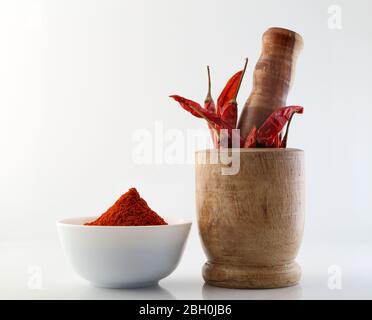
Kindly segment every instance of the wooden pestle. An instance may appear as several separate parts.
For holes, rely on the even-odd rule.
[[[242,111],[238,127],[241,131],[241,136],[245,139],[255,125],[258,129],[263,123],[278,107],[285,106],[289,90],[294,77],[297,58],[303,47],[303,41],[300,35],[292,31],[281,28],[270,28],[263,34],[263,41],[262,52],[254,71],[253,89]]]

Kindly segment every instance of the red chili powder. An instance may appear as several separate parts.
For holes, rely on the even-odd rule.
[[[157,225],[167,225],[163,218],[162,218],[148,206],[145,200],[141,198],[138,192],[135,188],[131,188],[117,200],[113,206],[111,207],[97,219],[95,221],[87,223],[84,225],[107,226],[134,226]]]

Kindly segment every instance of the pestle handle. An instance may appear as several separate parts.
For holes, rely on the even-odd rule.
[[[303,40],[301,36],[293,31],[281,28],[269,28],[263,35],[263,42],[261,55],[255,67],[254,74],[252,91],[242,111],[238,127],[241,131],[241,135],[244,139],[248,134],[255,125],[258,129],[268,117],[278,108],[286,105],[287,96],[294,77],[297,58],[303,47]]]

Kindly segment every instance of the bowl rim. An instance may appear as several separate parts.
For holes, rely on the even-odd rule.
[[[98,218],[100,216],[83,216],[81,217],[74,217],[61,219],[56,222],[57,227],[60,226],[72,228],[95,229],[113,229],[117,230],[119,229],[123,230],[124,229],[126,230],[150,229],[169,228],[183,226],[192,226],[192,221],[183,219],[175,218],[171,218],[178,222],[172,223],[165,225],[156,225],[134,226],[104,226],[88,225],[73,223],[67,221],[76,220],[83,220],[92,221]],[[166,217],[163,220],[168,221]]]
[[[214,148],[209,148],[207,149],[201,149],[194,152],[197,154],[203,153],[220,152],[229,152],[233,151],[237,152],[238,151],[241,153],[304,153],[304,149],[294,148],[226,148],[222,149]]]

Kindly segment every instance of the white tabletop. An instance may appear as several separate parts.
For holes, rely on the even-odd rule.
[[[300,284],[290,288],[266,290],[238,290],[217,288],[205,285],[201,276],[201,266],[205,258],[201,250],[196,250],[199,241],[196,235],[192,233],[184,255],[179,266],[173,274],[160,282],[159,286],[150,288],[125,290],[117,289],[106,289],[94,287],[75,274],[65,257],[57,240],[46,241],[0,241],[1,262],[0,269],[0,299],[7,299],[368,299],[372,298],[372,253],[370,244],[309,245],[305,243],[298,258],[303,270],[303,276]]]

